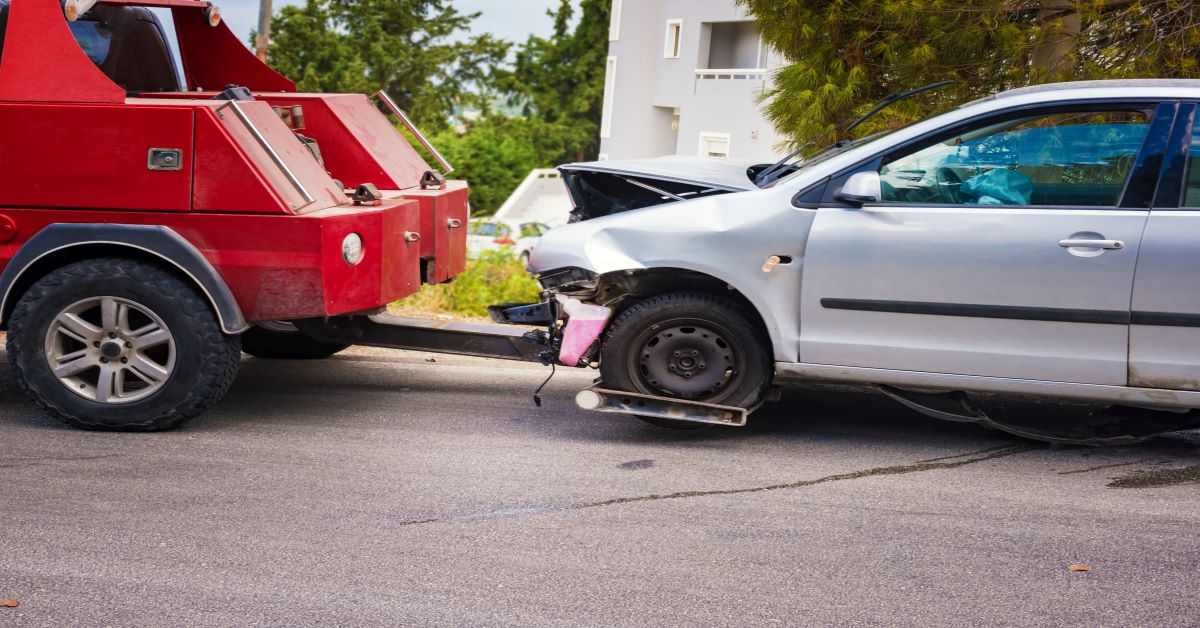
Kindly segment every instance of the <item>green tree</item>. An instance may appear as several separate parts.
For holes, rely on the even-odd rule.
[[[782,132],[797,141],[835,130],[838,123],[864,111],[873,101],[894,92],[942,80],[954,81],[953,87],[899,104],[859,131],[864,134],[888,128],[999,90],[1050,81],[1095,78],[1144,77],[1194,77],[1200,74],[1193,51],[1200,40],[1198,5],[1192,0],[813,0],[739,0],[758,21],[765,40],[791,62],[775,74],[775,88],[764,95],[765,113]]]
[[[538,129],[544,125],[536,120],[521,118],[508,118],[494,113],[473,123],[465,133],[459,134],[455,129],[447,129],[433,135],[430,140],[456,169],[452,176],[470,181],[472,215],[490,215],[501,205],[531,170],[545,165],[538,152]]]
[[[521,104],[525,116],[544,123],[539,129],[538,150],[542,165],[549,166],[565,162],[596,159],[599,148],[599,130],[602,108],[611,0],[583,0],[579,3],[579,20],[572,30],[571,23],[576,11],[571,0],[561,0],[558,9],[547,11],[554,21],[554,33],[548,38],[532,36],[518,49],[511,71],[498,75],[497,88]]]
[[[372,93],[384,88],[415,120],[430,128],[442,128],[452,107],[471,101],[479,85],[487,85],[496,66],[504,60],[510,45],[484,33],[459,41],[454,35],[468,31],[477,14],[460,14],[448,0],[308,0],[304,5],[283,7],[273,23],[268,62],[283,73],[297,81],[298,89],[307,91]]]

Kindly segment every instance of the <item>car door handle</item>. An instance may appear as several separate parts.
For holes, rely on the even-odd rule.
[[[1117,240],[1089,239],[1063,239],[1058,242],[1059,246],[1065,248],[1081,248],[1114,249],[1123,249],[1125,245],[1123,241]]]

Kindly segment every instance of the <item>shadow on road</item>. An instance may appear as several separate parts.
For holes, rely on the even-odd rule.
[[[784,447],[819,441],[844,441],[863,447],[886,444],[938,442],[962,447],[991,446],[1024,441],[976,425],[938,421],[907,409],[873,391],[842,386],[786,385],[780,401],[764,405],[745,428],[704,427],[691,430],[675,430],[654,426],[624,415],[588,413],[573,406],[574,392],[590,384],[594,372],[562,369],[542,394],[544,407],[535,408],[531,394],[548,373],[545,369],[475,360],[427,362],[422,354],[401,354],[399,358],[374,359],[355,355],[323,361],[276,361],[245,359],[240,375],[226,399],[208,414],[179,429],[190,433],[232,430],[306,428],[336,429],[412,428],[481,433],[529,434],[540,439],[603,442],[631,442],[721,450],[749,441],[762,441]],[[47,429],[65,429],[24,400],[6,363],[0,370],[0,422]],[[1087,406],[1030,402],[991,401],[986,409],[1029,422],[1050,424],[1077,420],[1093,408]]]

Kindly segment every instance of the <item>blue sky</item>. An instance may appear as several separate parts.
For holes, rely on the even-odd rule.
[[[524,41],[530,34],[548,35],[554,27],[545,10],[559,5],[559,0],[454,0],[453,5],[463,13],[482,12],[481,16],[477,19],[472,30],[477,33],[491,32],[501,38],[518,42]],[[244,42],[250,30],[257,24],[258,0],[217,0],[227,24]],[[275,11],[286,4],[301,4],[301,0],[274,0]]]

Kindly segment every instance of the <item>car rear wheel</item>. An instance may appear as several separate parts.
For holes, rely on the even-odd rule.
[[[303,334],[294,324],[284,321],[275,321],[256,325],[243,334],[242,351],[257,358],[270,359],[297,359],[306,360],[325,359],[349,347],[347,344],[325,342],[313,339]]]
[[[738,407],[752,407],[761,401],[769,388],[772,376],[769,342],[740,305],[714,295],[695,293],[676,293],[651,297],[628,308],[613,321],[602,345],[600,367],[602,379],[606,386],[638,393]],[[669,427],[696,427],[694,423],[660,419],[643,418],[649,422]]]
[[[193,287],[159,267],[129,259],[106,258],[77,262],[51,272],[29,288],[16,304],[8,327],[7,350],[17,382],[44,411],[69,425],[86,429],[150,431],[169,429],[206,411],[224,396],[236,376],[240,358],[240,337],[224,334],[211,307]]]

